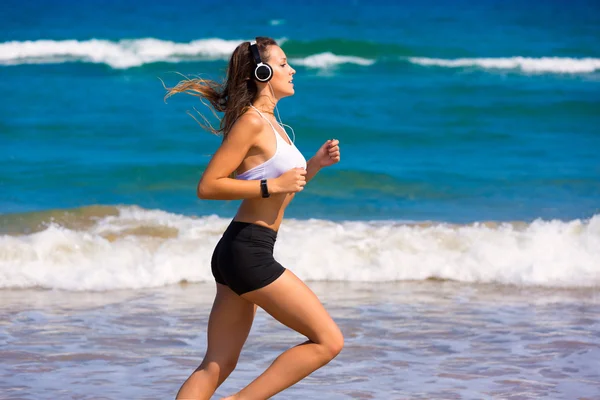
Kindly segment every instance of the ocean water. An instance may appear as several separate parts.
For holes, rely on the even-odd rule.
[[[5,298],[0,335],[10,367],[0,367],[6,398],[43,398],[50,381],[41,379],[15,390],[37,370],[26,367],[35,357],[23,356],[29,334],[18,325],[23,321],[42,324],[40,329],[54,329],[54,312],[42,303],[28,304],[30,296],[65,303],[91,296],[122,296],[124,304],[139,295],[144,307],[152,307],[154,299],[200,292],[210,299],[214,290],[209,265],[212,249],[240,203],[203,201],[195,197],[196,183],[221,139],[204,131],[187,113],[209,111],[193,97],[180,95],[165,101],[162,82],[173,86],[183,75],[222,79],[229,55],[240,42],[261,35],[277,39],[295,69],[295,95],[279,102],[282,121],[294,127],[297,147],[309,158],[328,137],[341,140],[342,162],[318,174],[288,209],[275,252],[278,259],[326,297],[346,332],[361,331],[348,339],[345,352],[362,345],[377,346],[378,332],[347,316],[353,310],[365,318],[407,318],[403,302],[382,299],[374,290],[385,283],[385,293],[410,292],[425,284],[428,299],[416,301],[425,319],[449,306],[441,301],[433,311],[423,305],[434,302],[440,289],[452,284],[452,296],[476,292],[470,313],[491,313],[494,323],[506,323],[516,333],[502,351],[531,345],[557,355],[565,345],[580,352],[575,364],[553,375],[555,358],[547,358],[527,377],[510,369],[514,360],[500,359],[506,381],[536,382],[535,388],[560,388],[555,392],[534,391],[529,385],[500,384],[500,392],[486,391],[487,380],[470,385],[478,371],[461,369],[461,389],[434,385],[423,370],[411,376],[414,387],[391,392],[371,388],[389,381],[360,381],[359,372],[334,363],[330,373],[344,375],[326,398],[547,398],[597,398],[588,387],[599,388],[593,369],[600,329],[596,311],[600,276],[600,6],[597,1],[498,1],[458,2],[314,1],[252,4],[240,1],[121,1],[88,2],[4,0],[0,6],[0,228],[0,294]],[[521,290],[532,290],[546,300],[543,315],[581,309],[582,316],[561,324],[549,346],[544,324],[524,327],[510,315],[539,306]],[[115,397],[168,398],[188,372],[178,371],[157,393],[134,384],[125,389],[117,378],[105,381]],[[77,325],[80,318],[115,334],[128,310],[118,307],[115,321],[99,318],[94,304],[65,323]],[[190,358],[201,360],[204,320],[197,320],[195,340],[179,343]],[[495,341],[488,325],[458,318],[456,329],[474,329],[474,336]],[[172,320],[206,317],[211,301],[201,300],[195,309],[190,303]],[[77,376],[74,363],[60,375],[74,384],[74,399],[93,383]],[[259,356],[254,349],[238,378],[249,382],[258,372],[250,357],[276,357],[275,349]],[[428,362],[426,351],[411,359],[401,351],[392,358],[396,367]],[[381,325],[401,343],[408,327],[390,322]],[[462,344],[442,320],[438,327],[452,347]],[[463,354],[469,362],[483,362],[482,354],[465,345]],[[367,360],[368,368],[390,368],[387,358]],[[94,362],[77,359],[83,350],[76,346],[71,350],[80,365],[93,369]],[[42,341],[34,351],[52,355],[52,344]],[[345,298],[340,284],[359,300],[335,306]],[[54,338],[68,346],[74,336],[65,331]],[[104,360],[114,373],[127,363]],[[504,304],[501,299],[505,289],[519,292]],[[283,334],[268,323],[260,333]],[[172,348],[157,342],[155,357]],[[309,385],[297,398],[315,398]],[[493,301],[482,295],[488,290],[496,294]],[[125,338],[140,333],[124,330]]]

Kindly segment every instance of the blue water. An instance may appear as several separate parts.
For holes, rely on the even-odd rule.
[[[186,112],[207,111],[195,98],[179,95],[165,103],[160,78],[172,86],[180,77],[173,72],[221,79],[228,55],[238,42],[260,35],[278,39],[296,71],[296,95],[279,103],[282,120],[294,127],[297,145],[309,158],[325,139],[336,137],[342,142],[342,163],[321,172],[288,210],[287,217],[339,220],[423,220],[461,222],[477,221],[590,218],[600,210],[600,20],[600,4],[594,1],[557,2],[507,1],[404,3],[393,6],[383,1],[275,2],[257,6],[246,1],[109,2],[3,1],[0,18],[0,215],[96,205],[131,205],[185,214],[231,216],[238,203],[201,201],[195,197],[195,184],[221,139],[203,131]],[[149,37],[161,42],[146,48],[168,47],[171,55],[147,59],[134,47]],[[221,44],[193,53],[191,41],[217,38]],[[131,52],[126,55],[89,44],[93,38]],[[29,40],[39,47],[28,55],[9,55],[9,44],[25,53]],[[315,57],[329,52],[336,62],[323,65]],[[527,57],[523,65],[502,67],[501,60],[520,62],[514,57]],[[175,42],[189,50],[185,55],[174,49]],[[467,60],[466,65],[445,65],[459,59]],[[432,66],[412,58],[435,60]],[[340,61],[343,55],[357,58],[349,62]]]
[[[600,278],[600,7],[598,0],[420,1],[354,0],[249,2],[240,0],[52,1],[0,1],[0,320],[0,394],[63,399],[66,392],[84,398],[170,398],[203,356],[207,321],[214,293],[210,254],[238,205],[238,201],[202,201],[196,198],[196,184],[221,139],[203,131],[187,113],[210,112],[195,98],[178,94],[165,103],[161,79],[173,86],[183,74],[222,79],[228,57],[239,42],[266,35],[278,40],[295,70],[295,94],[278,105],[284,123],[294,126],[297,145],[309,158],[327,138],[341,140],[342,162],[319,173],[288,209],[275,252],[276,258],[314,289],[346,335],[346,349],[327,367],[282,394],[282,398],[547,398],[591,398],[598,390],[598,290]],[[286,346],[298,342],[260,310],[237,368],[217,394],[231,394],[248,383]]]

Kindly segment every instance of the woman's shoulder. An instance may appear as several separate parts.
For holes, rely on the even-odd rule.
[[[232,130],[240,128],[256,132],[260,132],[264,127],[264,121],[262,117],[252,110],[246,111],[237,119],[232,128]]]
[[[241,115],[236,121],[233,125],[230,131],[228,136],[233,136],[242,135],[247,138],[257,137],[264,129],[264,122],[262,117],[255,112],[252,112],[252,110],[248,110]]]
[[[253,110],[253,109],[250,108],[244,112],[238,119],[237,122],[253,127],[262,127],[264,124],[263,117]]]

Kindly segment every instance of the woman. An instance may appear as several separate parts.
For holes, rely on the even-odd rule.
[[[234,369],[251,327],[257,306],[263,309],[278,321],[307,337],[307,341],[284,352],[259,376],[242,390],[226,399],[266,399],[289,387],[333,359],[343,348],[343,334],[313,292],[297,277],[273,259],[273,246],[286,208],[297,193],[323,168],[340,162],[339,141],[328,139],[307,163],[274,115],[275,106],[280,99],[294,94],[293,79],[295,71],[287,62],[286,55],[273,39],[258,36],[255,43],[244,42],[235,49],[229,63],[226,82],[222,85],[201,79],[185,80],[169,90],[166,97],[183,92],[208,100],[216,111],[224,112],[219,130],[206,126],[211,132],[224,134],[222,144],[211,159],[198,184],[197,193],[201,199],[227,200],[243,199],[237,213],[216,247],[212,259],[212,271],[216,281],[217,290],[208,325],[208,349],[202,362],[178,391],[177,399],[209,399]]]

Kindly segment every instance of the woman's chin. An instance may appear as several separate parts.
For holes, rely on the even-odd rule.
[[[281,99],[288,97],[293,96],[295,92],[294,90],[290,91],[289,91],[281,93],[281,94],[276,98]]]

